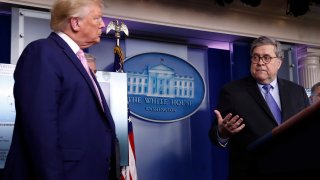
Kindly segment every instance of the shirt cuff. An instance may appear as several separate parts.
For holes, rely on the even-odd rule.
[[[229,138],[221,138],[219,135],[218,129],[217,127],[217,131],[216,131],[218,143],[223,147],[226,147],[229,141]]]

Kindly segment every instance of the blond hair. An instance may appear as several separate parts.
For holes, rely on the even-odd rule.
[[[101,7],[102,10],[104,7],[104,5],[102,0],[57,0],[54,4],[51,11],[51,18],[50,25],[51,29],[55,32],[62,31],[66,28],[68,24],[68,20],[72,17],[80,17],[80,18],[85,16],[89,13],[89,9],[87,7],[91,5],[97,5]]]

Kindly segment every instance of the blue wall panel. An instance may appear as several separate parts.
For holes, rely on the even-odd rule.
[[[195,114],[191,116],[190,121],[191,136],[190,137],[191,141],[192,175],[189,179],[195,180],[196,179],[212,180],[214,172],[212,170],[212,162],[211,143],[208,137],[208,133],[211,123],[211,118],[210,114],[211,108],[209,105],[208,78],[208,72],[207,49],[203,49],[189,48],[188,51],[188,59],[191,64],[197,69],[203,78],[207,88],[205,98],[199,109]]]
[[[231,55],[232,55],[231,60],[232,58],[232,78],[233,80],[240,79],[242,78],[250,75],[250,66],[251,62],[250,49],[250,45],[249,43],[241,42],[236,42],[232,44],[232,50],[233,48]]]
[[[223,85],[231,80],[231,71],[230,58],[230,54],[229,50],[209,49],[208,52],[208,58],[209,80],[210,106],[212,110],[210,111],[212,120],[210,126],[214,123],[215,117],[213,111],[216,107],[220,90]],[[228,171],[228,151],[217,146],[211,143],[212,162],[213,180],[226,180]],[[208,130],[207,133],[208,136]]]

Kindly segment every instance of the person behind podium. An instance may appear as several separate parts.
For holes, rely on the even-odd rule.
[[[96,60],[95,56],[89,53],[85,53],[85,57],[87,61],[89,67],[91,71],[95,74],[96,74],[97,70],[96,65]]]
[[[319,101],[320,101],[320,82],[319,82],[315,84],[314,84],[311,89],[311,93],[310,100],[311,104],[313,104]]]
[[[248,145],[260,137],[269,132],[291,116],[303,109],[309,105],[309,101],[304,88],[294,83],[278,77],[277,75],[282,63],[282,53],[280,43],[273,39],[268,37],[262,36],[253,41],[251,48],[251,76],[243,79],[234,81],[226,84],[221,90],[216,111],[215,109],[216,120],[210,130],[209,135],[212,142],[221,147],[227,147],[229,150],[229,173],[228,180],[243,179],[249,180],[252,179],[257,179],[254,164],[247,150]],[[274,116],[265,99],[266,92],[264,85],[271,87],[270,93],[273,97],[273,104],[278,106],[280,122],[277,122],[278,118]]]
[[[28,180],[102,180],[115,179],[108,176],[115,175],[111,161],[115,156],[116,135],[114,122],[102,92],[93,74],[88,72],[82,62],[81,50],[100,42],[100,36],[105,25],[102,16],[104,6],[102,0],[58,0],[54,3],[51,13],[50,27],[53,31],[47,38],[32,42],[25,48],[18,61],[14,74],[14,94],[16,110],[16,118],[12,142],[7,158],[4,171],[4,180],[11,180],[19,179]]]

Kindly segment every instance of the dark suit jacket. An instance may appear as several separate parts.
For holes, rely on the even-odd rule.
[[[252,163],[247,151],[247,146],[252,142],[270,131],[277,126],[277,124],[262,95],[256,82],[252,77],[242,79],[232,82],[224,86],[221,91],[217,108],[221,113],[223,118],[230,112],[234,115],[238,115],[244,119],[245,127],[242,131],[230,138],[228,146],[229,146],[229,179],[250,179],[250,177],[254,172],[254,165]],[[309,105],[309,100],[303,87],[286,80],[278,78],[279,93],[280,97],[282,113],[282,119],[286,120],[290,117]],[[216,135],[217,125],[215,124],[211,129],[209,134],[212,141],[218,145]]]
[[[89,76],[78,58],[68,45],[55,33],[51,33],[47,39],[38,40],[29,44],[25,49],[19,59],[14,74],[15,83],[14,88],[14,92],[16,111],[16,118],[11,147],[6,162],[4,179],[9,179],[34,180],[38,179],[55,180],[86,180],[90,179],[95,180],[107,180],[109,175],[110,161],[114,153],[113,148],[116,141],[115,130],[115,126],[106,101],[102,95],[103,110],[97,97],[95,89]],[[100,95],[103,94],[99,86]]]

